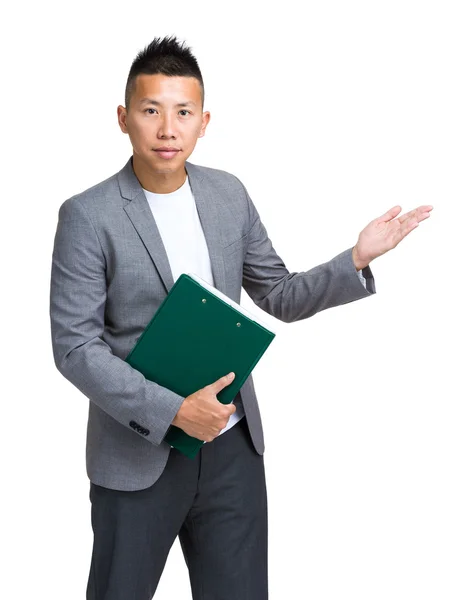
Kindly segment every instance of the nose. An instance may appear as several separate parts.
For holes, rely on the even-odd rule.
[[[161,118],[159,121],[159,126],[157,135],[159,139],[165,139],[174,138],[175,140],[176,134],[176,124],[172,115],[168,113],[163,113]]]

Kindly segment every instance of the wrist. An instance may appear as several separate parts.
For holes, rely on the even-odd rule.
[[[357,244],[353,247],[352,252],[352,259],[355,267],[357,271],[361,271],[362,269],[367,267],[369,263],[369,261],[367,261],[361,257],[359,255]]]
[[[180,427],[182,419],[183,414],[185,410],[187,401],[187,398],[185,398],[174,417],[174,418],[171,423],[171,424],[175,426]]]

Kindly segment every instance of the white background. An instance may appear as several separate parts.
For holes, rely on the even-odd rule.
[[[277,250],[290,271],[304,271],[354,245],[361,228],[399,202],[405,212],[423,203],[435,206],[432,216],[390,253],[372,262],[377,288],[376,296],[326,311],[304,321],[286,325],[261,312],[276,329],[277,337],[253,373],[265,427],[270,536],[270,599],[303,598],[321,600],[469,600],[472,596],[472,421],[470,373],[470,250],[472,129],[471,22],[467,2],[429,0],[290,2],[200,2],[25,2],[3,9],[1,38],[2,82],[2,436],[2,597],[12,599],[84,599],[92,541],[85,459],[85,433],[88,401],[54,368],[49,329],[49,283],[51,254],[60,203],[118,171],[130,157],[131,145],[116,123],[116,105],[124,103],[124,87],[132,59],[155,36],[175,34],[192,46],[202,68],[212,120],[190,161],[231,171],[245,183]],[[171,551],[156,598],[190,599],[190,587],[178,541]],[[244,293],[242,304],[254,312],[259,310]]]

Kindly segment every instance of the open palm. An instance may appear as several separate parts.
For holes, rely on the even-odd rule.
[[[398,216],[402,209],[397,205],[389,210],[383,215],[373,220],[361,231],[356,245],[353,250],[353,259],[357,269],[365,268],[372,260],[392,249],[425,219],[429,217],[430,213],[433,208],[431,205],[423,205],[399,217]]]

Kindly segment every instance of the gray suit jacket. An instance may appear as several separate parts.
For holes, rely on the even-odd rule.
[[[52,257],[50,312],[53,353],[57,369],[90,400],[86,451],[87,473],[92,482],[111,489],[134,490],[146,488],[156,481],[165,467],[170,447],[163,439],[184,398],[149,380],[123,361],[174,283],[166,252],[150,208],[132,166],[131,157],[126,165],[115,175],[64,202],[60,207]],[[254,205],[241,182],[232,174],[186,162],[186,169],[207,243],[216,287],[239,304],[242,285],[258,307],[284,322],[291,322],[307,318],[322,310],[375,294],[374,279],[369,268],[363,270],[367,289],[360,282],[353,263],[350,248],[329,261],[304,272],[289,272],[275,251]],[[240,392],[255,450],[261,455],[264,451],[262,425],[252,377],[248,377]]]

